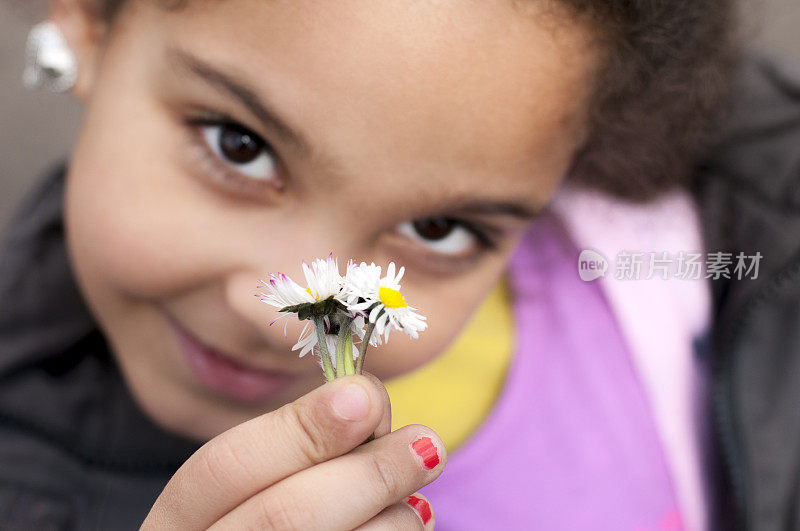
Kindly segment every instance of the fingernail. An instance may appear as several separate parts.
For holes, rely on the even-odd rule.
[[[425,499],[412,495],[406,498],[406,503],[410,505],[419,516],[421,518],[423,525],[426,525],[432,516],[432,511],[429,503]]]
[[[437,448],[430,437],[420,437],[411,444],[412,449],[422,460],[423,466],[429,470],[433,469],[438,465],[440,461]]]
[[[332,407],[334,411],[340,418],[350,421],[355,421],[363,419],[368,413],[370,408],[369,397],[363,388],[357,384],[350,384],[340,389],[336,390],[332,399]]]

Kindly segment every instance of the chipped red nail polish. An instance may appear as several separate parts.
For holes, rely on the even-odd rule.
[[[419,515],[424,525],[428,523],[432,515],[430,504],[424,499],[412,495],[407,498],[406,501]]]
[[[437,449],[430,437],[421,437],[413,442],[411,446],[414,451],[423,461],[424,466],[429,470],[435,468],[440,462]]]

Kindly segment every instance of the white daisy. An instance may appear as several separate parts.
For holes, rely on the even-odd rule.
[[[314,304],[315,300],[308,291],[293,281],[286,274],[271,274],[268,282],[263,281],[259,287],[262,292],[256,295],[261,301],[281,309],[306,304]],[[306,321],[296,344],[292,347],[292,351],[300,350],[299,357],[303,357],[317,346],[318,341],[313,323]],[[272,325],[282,318],[289,317],[293,313],[284,313],[269,323]],[[286,335],[286,329],[287,321],[284,327],[284,334]]]
[[[356,314],[353,324],[353,330],[362,342],[366,333],[366,319],[368,315],[368,308],[373,305],[379,293],[382,268],[374,263],[367,264],[362,261],[358,266],[351,260],[348,265],[341,297],[350,310]],[[376,347],[382,344],[380,336],[373,333],[370,337],[369,345]]]
[[[306,292],[314,298],[311,302],[324,300],[331,296],[338,297],[343,287],[344,281],[339,272],[337,260],[331,252],[326,259],[316,259],[310,265],[303,260],[302,266],[308,287]]]
[[[349,306],[353,306],[358,303],[364,300],[377,298],[381,277],[381,267],[373,263],[367,264],[363,262],[357,266],[354,261],[349,261],[348,265],[341,297],[342,301]]]
[[[259,287],[262,291],[258,296],[262,301],[280,309],[314,304],[331,296],[338,296],[344,281],[338,271],[338,266],[335,258],[331,252],[327,259],[318,259],[309,264],[304,261],[302,265],[304,274],[308,285],[307,289],[302,287],[285,274],[271,274],[268,282],[263,281]],[[300,350],[299,357],[304,356],[318,346],[318,338],[315,327],[312,323],[307,321],[296,344],[292,347],[293,351]],[[273,320],[270,324],[274,323],[283,317],[288,317],[289,312]]]
[[[339,272],[337,260],[332,253],[327,258],[301,264],[307,285],[306,289],[283,274],[270,275],[268,282],[262,282],[258,296],[264,302],[278,308],[287,316],[291,314],[306,322],[292,351],[299,351],[299,357],[315,352],[328,380],[348,374],[357,374],[361,372],[368,345],[378,346],[387,341],[391,329],[397,329],[415,338],[427,328],[426,319],[407,303],[401,292],[400,282],[405,270],[401,267],[398,272],[394,263],[388,265],[385,276],[381,276],[382,268],[373,263],[356,265],[354,261],[348,261],[346,275],[342,276]],[[337,343],[340,350],[346,351],[345,360],[337,359]],[[361,340],[354,344],[348,330]],[[369,333],[369,343],[363,342]]]
[[[387,266],[385,277],[380,277],[380,268],[367,266],[363,272],[353,272],[353,279],[352,284],[360,293],[360,300],[347,306],[352,311],[362,313],[368,312],[368,318],[370,322],[375,324],[375,333],[383,338],[383,342],[388,341],[389,333],[393,328],[404,332],[413,338],[417,338],[420,332],[427,328],[426,318],[420,314],[416,312],[416,308],[409,306],[400,291],[401,287],[400,283],[405,271],[402,266],[397,272],[393,261]],[[376,283],[375,268],[377,268],[378,279]]]
[[[280,273],[278,274],[270,274],[269,281],[261,281],[259,288],[262,292],[257,295],[261,301],[281,309],[286,307],[315,302],[315,298],[310,294],[308,290],[304,289],[285,274]]]

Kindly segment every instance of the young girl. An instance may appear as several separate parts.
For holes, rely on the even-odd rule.
[[[584,247],[610,259],[620,250],[679,252],[703,247],[693,201],[675,185],[687,181],[728,83],[730,7],[726,0],[696,0],[690,3],[513,0],[497,2],[191,0],[179,3],[148,0],[51,0],[51,15],[75,64],[67,88],[85,104],[85,116],[70,160],[39,187],[12,225],[3,248],[0,389],[2,520],[19,528],[256,528],[341,529],[426,528],[461,529],[701,529],[709,526],[711,477],[703,473],[703,393],[693,389],[704,373],[691,346],[708,328],[704,281],[616,280],[611,270],[601,282],[583,282],[575,268]],[[268,327],[276,313],[253,297],[258,280],[275,271],[298,275],[301,260],[327,255],[332,249],[340,258],[404,264],[403,294],[427,315],[429,328],[417,341],[394,340],[371,353],[365,368],[377,377],[353,376],[322,385],[319,366],[290,352],[300,325]],[[377,440],[359,445],[373,431]]]

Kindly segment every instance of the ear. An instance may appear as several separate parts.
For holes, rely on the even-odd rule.
[[[49,9],[49,19],[59,27],[76,59],[77,67],[77,78],[71,92],[79,100],[86,101],[93,91],[99,59],[105,39],[108,26],[100,17],[98,6],[99,0],[50,0]]]

